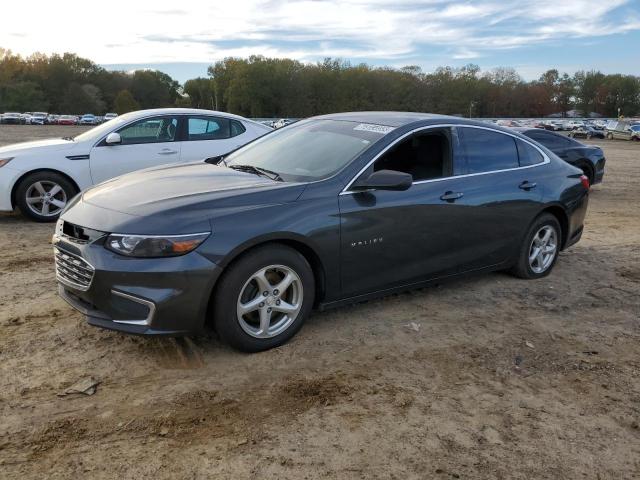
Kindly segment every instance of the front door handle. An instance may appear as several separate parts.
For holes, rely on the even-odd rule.
[[[519,185],[519,188],[527,191],[531,190],[537,187],[537,183],[533,182],[525,181]]]
[[[166,148],[165,148],[158,152],[159,155],[170,155],[177,154],[178,152],[177,150],[173,150]]]
[[[453,202],[458,199],[462,198],[464,194],[462,192],[458,192],[446,191],[440,198],[441,200],[449,202]]]

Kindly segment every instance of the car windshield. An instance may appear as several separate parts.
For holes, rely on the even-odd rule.
[[[340,170],[371,145],[393,129],[393,127],[336,120],[312,120],[298,123],[268,134],[227,156],[224,160],[225,166],[250,166],[276,173],[285,181],[314,181],[327,178]]]
[[[74,137],[73,136],[73,140],[78,141],[84,141],[94,139],[111,132],[119,127],[119,126],[132,120],[133,114],[125,114],[115,118],[108,123],[104,123],[93,128]]]

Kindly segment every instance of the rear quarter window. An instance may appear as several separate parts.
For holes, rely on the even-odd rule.
[[[530,144],[520,139],[515,140],[518,153],[519,161],[519,166],[529,166],[539,164],[544,162],[544,158],[540,151],[536,148]]]

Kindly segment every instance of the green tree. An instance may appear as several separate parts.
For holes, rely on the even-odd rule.
[[[113,110],[120,115],[132,111],[139,110],[140,106],[133,96],[130,91],[126,90],[121,90],[116,96],[114,102],[114,106]]]

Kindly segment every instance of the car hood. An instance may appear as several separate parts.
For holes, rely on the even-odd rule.
[[[306,184],[278,182],[263,177],[202,162],[183,165],[171,165],[130,173],[105,182],[87,190],[69,208],[63,215],[63,220],[98,230],[125,233],[165,233],[169,231],[182,233],[222,215],[232,215],[238,211],[292,202],[298,199]]]
[[[0,155],[11,154],[17,154],[22,151],[27,150],[56,151],[75,148],[76,144],[77,143],[70,141],[59,138],[57,139],[50,139],[35,141],[21,143],[9,145],[0,148]]]

